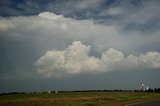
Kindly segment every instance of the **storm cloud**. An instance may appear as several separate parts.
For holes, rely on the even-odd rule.
[[[159,87],[160,61],[160,17],[160,0],[80,0],[5,0],[1,0],[0,3],[0,77],[0,91],[23,90],[43,89],[48,90],[62,90],[85,89],[119,89],[117,88],[139,89],[139,83],[144,82],[149,84],[146,85],[153,87]]]
[[[144,36],[142,32],[128,31],[124,31],[122,26],[108,25],[100,24],[90,20],[78,20],[71,18],[67,18],[62,15],[57,15],[53,13],[47,12],[43,12],[37,15],[30,16],[8,17],[1,17],[0,24],[0,29],[2,42],[5,46],[8,51],[9,59],[7,60],[15,64],[12,66],[12,70],[21,70],[20,72],[26,73],[26,69],[36,70],[32,67],[28,67],[25,69],[21,69],[19,65],[24,66],[34,64],[37,66],[39,73],[44,73],[45,76],[63,76],[67,74],[81,73],[85,72],[88,73],[92,73],[105,72],[119,70],[137,69],[142,67],[142,70],[144,67],[151,66],[148,68],[159,68],[159,53],[154,51],[150,48],[151,52],[147,50],[147,52],[142,49],[149,45],[159,44],[159,39],[158,30],[148,36]],[[19,60],[15,58],[17,54],[11,54],[7,48],[7,47],[12,48],[11,51],[15,51],[17,49],[20,56]],[[22,58],[27,60],[23,63],[20,62]],[[28,55],[32,53],[32,59],[29,59],[30,55]],[[29,49],[29,54],[24,52]],[[73,42],[73,43],[70,47],[69,45]],[[128,54],[125,57],[124,54]],[[146,53],[141,53],[141,51],[144,52]],[[45,51],[47,53],[44,55]],[[80,41],[82,42],[75,42]],[[85,46],[90,45],[92,46]]]

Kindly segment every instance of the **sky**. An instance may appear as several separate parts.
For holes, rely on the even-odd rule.
[[[140,89],[141,83],[152,88],[156,88],[160,87],[160,9],[160,0],[1,0],[0,3],[0,92],[21,91],[36,91],[59,90],[81,90],[104,89]]]

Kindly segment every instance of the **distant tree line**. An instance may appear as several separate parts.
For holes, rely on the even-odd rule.
[[[63,93],[78,92],[160,92],[160,88],[155,88],[153,89],[149,88],[149,89],[144,91],[136,90],[123,90],[119,89],[109,90],[104,89],[106,90],[81,90],[67,91],[50,91],[36,92],[37,91],[29,92],[6,92],[0,93],[0,95],[8,95],[23,94],[27,94],[42,93]]]
[[[156,88],[152,89],[150,88],[145,92],[160,92],[160,88]]]

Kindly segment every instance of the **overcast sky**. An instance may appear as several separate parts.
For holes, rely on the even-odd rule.
[[[141,83],[152,88],[160,87],[160,9],[160,0],[1,0],[0,3],[0,92],[9,91],[26,91],[61,90],[73,90],[96,89],[140,89],[140,85]]]

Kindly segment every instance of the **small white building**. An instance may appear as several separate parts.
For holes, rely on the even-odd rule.
[[[142,82],[140,89],[140,91],[145,91],[144,86],[144,84]]]
[[[147,92],[149,89],[148,85],[146,88]]]

